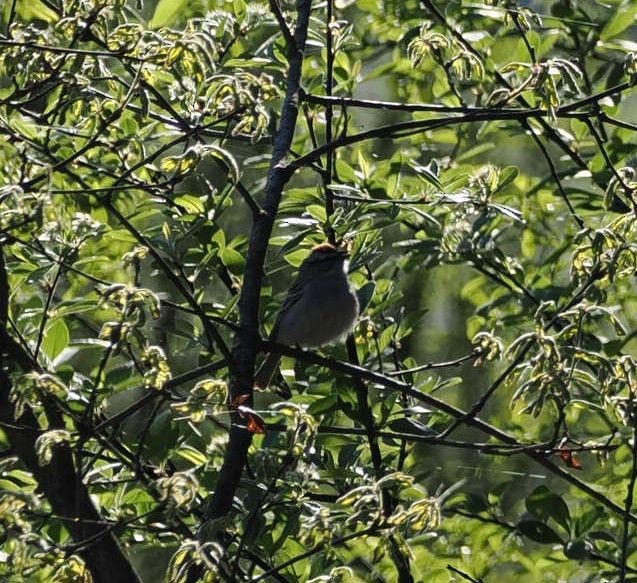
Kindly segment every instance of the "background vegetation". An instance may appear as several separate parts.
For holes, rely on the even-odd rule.
[[[637,551],[633,495],[637,474],[636,255],[635,102],[637,1],[627,0],[494,1],[360,0],[246,2],[242,0],[4,0],[0,17],[0,443],[0,577],[5,581],[425,581],[637,581]],[[364,309],[348,343],[311,353],[263,341],[300,263],[313,245],[327,240],[351,247],[351,278]],[[285,401],[274,391],[252,394],[253,369],[269,350],[284,354],[281,379],[294,395]]]

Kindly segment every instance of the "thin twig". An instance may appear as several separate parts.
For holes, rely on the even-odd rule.
[[[288,50],[292,50],[299,51],[296,38],[292,33],[286,21],[279,3],[279,0],[269,0],[270,8],[277,22],[285,40]]]
[[[318,544],[313,548],[303,553],[299,554],[269,570],[252,580],[252,583],[256,583],[267,579],[274,574],[279,572],[296,563],[302,561],[323,551],[327,548],[332,548],[343,544],[351,540],[361,537],[373,536],[380,527],[373,526],[366,529],[337,538],[328,542]]]
[[[453,566],[449,564],[446,567],[447,570],[460,576],[464,579],[473,583],[483,583],[483,579],[476,579],[464,572]]]
[[[327,221],[326,230],[326,234],[329,242],[334,245],[336,236],[333,226],[331,224],[331,219],[334,212],[334,197],[331,187],[334,164],[334,151],[330,149],[326,154],[325,172],[322,175],[325,200],[325,208]],[[332,30],[333,22],[333,0],[326,0],[326,77],[325,86],[326,96],[331,97],[333,90],[333,72],[335,55],[333,45],[333,34]],[[332,142],[332,136],[333,108],[332,104],[325,105],[325,140],[328,144]]]
[[[426,370],[438,369],[454,367],[469,361],[474,360],[480,356],[481,352],[480,350],[474,350],[472,353],[458,358],[454,360],[443,362],[431,362],[408,369],[403,369],[386,373],[389,377],[419,372]]]
[[[64,47],[38,44],[33,42],[24,42],[13,40],[0,39],[0,46],[10,46],[27,48],[38,51],[60,54],[69,54],[89,56],[99,57],[103,57],[128,60],[137,63],[145,63],[145,59],[138,57],[121,53],[106,51],[101,51],[85,49],[76,49],[68,47]]]

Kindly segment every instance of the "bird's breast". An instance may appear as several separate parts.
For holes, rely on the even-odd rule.
[[[282,343],[310,348],[317,347],[334,342],[350,332],[354,325],[358,314],[358,303],[355,293],[346,283],[323,281],[319,282],[312,282],[308,283],[301,299],[291,307],[281,320],[277,338]]]

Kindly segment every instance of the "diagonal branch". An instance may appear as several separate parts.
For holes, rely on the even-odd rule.
[[[524,445],[509,434],[470,414],[431,395],[416,389],[411,385],[397,380],[386,375],[369,370],[363,367],[326,357],[317,354],[267,341],[262,343],[264,348],[284,355],[296,357],[303,362],[319,365],[352,377],[373,382],[387,390],[403,392],[417,401],[435,408],[447,414],[456,420],[495,438],[507,445],[520,447],[524,454],[533,459],[545,468],[596,500],[616,514],[624,516],[633,524],[637,524],[637,515],[632,513],[626,514],[625,509],[584,482],[547,459],[543,453],[537,451],[524,449]]]
[[[278,23],[282,34],[286,42],[289,51],[294,50],[298,52],[299,50],[296,41],[296,37],[292,33],[286,21],[279,2],[278,0],[270,0],[269,2],[270,8]]]

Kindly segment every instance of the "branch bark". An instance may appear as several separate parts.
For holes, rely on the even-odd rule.
[[[259,344],[259,306],[263,269],[267,248],[284,187],[290,175],[284,164],[292,143],[297,119],[303,55],[308,29],[311,0],[296,0],[297,19],[294,35],[294,44],[289,43],[287,48],[289,65],[288,81],[280,124],[274,138],[273,151],[265,189],[265,198],[262,207],[263,211],[256,216],[252,226],[245,273],[239,302],[240,328],[235,337],[232,353],[236,368],[230,387],[230,402],[247,394],[246,404],[252,406],[254,366]],[[247,458],[247,454],[252,438],[245,426],[245,422],[236,412],[231,415],[230,439],[215,491],[205,509],[202,530],[204,536],[206,523],[227,514],[231,509],[233,501]]]

